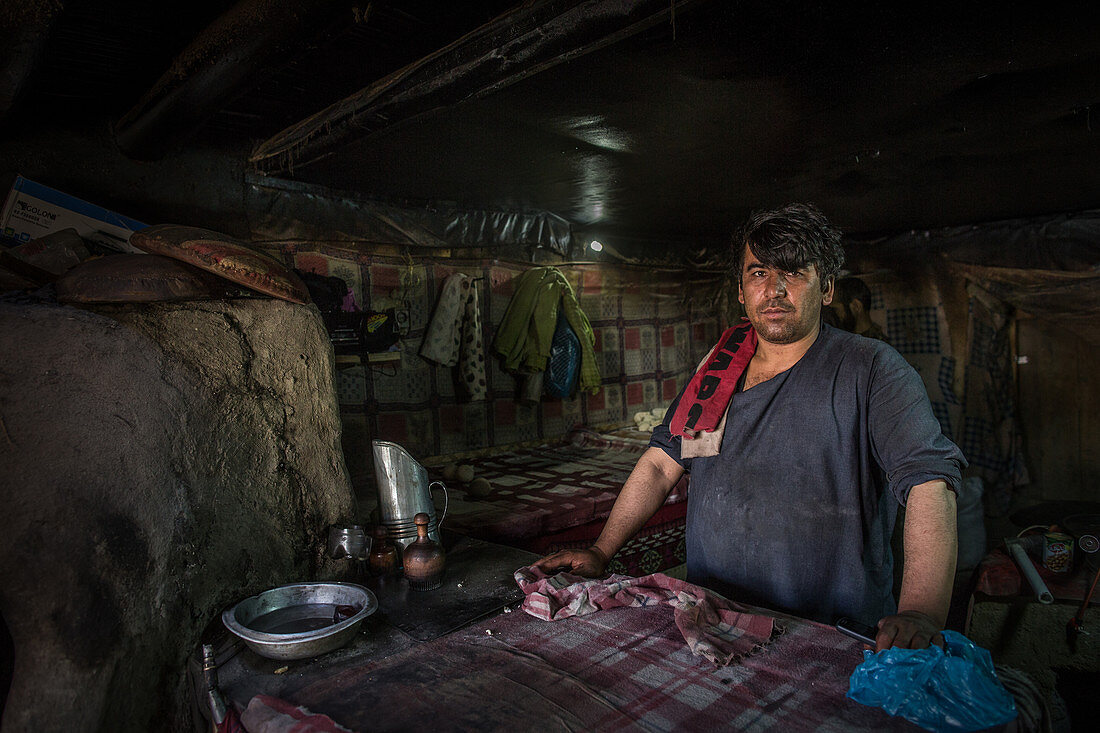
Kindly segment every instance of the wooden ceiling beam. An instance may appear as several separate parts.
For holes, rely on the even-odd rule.
[[[523,3],[440,50],[401,69],[269,138],[256,147],[249,159],[258,173],[280,174],[332,155],[344,144],[423,113],[488,94],[557,65],[622,40],[663,21],[673,20],[677,11],[703,0],[535,0]]]
[[[298,53],[320,32],[338,22],[343,12],[352,23],[351,0],[242,0],[198,35],[138,103],[119,119],[115,127],[115,138],[120,149],[130,157],[143,160],[158,160],[185,141],[230,100],[238,94],[266,68]]]

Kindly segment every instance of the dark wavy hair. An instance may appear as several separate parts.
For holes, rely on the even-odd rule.
[[[786,271],[794,271],[812,264],[820,277],[822,290],[826,290],[831,280],[840,270],[844,263],[844,253],[841,243],[841,234],[813,204],[792,203],[777,209],[754,212],[734,236],[731,246],[732,274],[741,285],[745,244],[763,265]]]

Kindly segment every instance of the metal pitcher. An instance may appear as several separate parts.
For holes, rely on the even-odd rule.
[[[399,551],[418,538],[414,518],[419,513],[425,513],[429,515],[428,536],[436,542],[440,542],[438,529],[447,513],[448,499],[445,485],[440,481],[429,482],[425,468],[400,446],[388,441],[372,440],[375,474],[378,486],[380,522],[387,527],[389,538],[394,541]],[[444,504],[443,515],[437,519],[431,492],[437,486],[444,492]]]

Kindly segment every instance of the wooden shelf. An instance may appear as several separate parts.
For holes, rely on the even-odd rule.
[[[368,365],[374,365],[399,364],[403,353],[399,351],[389,351],[385,352],[369,353],[365,355],[365,362]],[[337,354],[335,357],[335,364],[337,368],[345,368],[362,365],[364,360],[359,354]]]
[[[400,362],[401,358],[402,352],[398,351],[386,351],[388,352],[369,353],[367,356],[367,362],[370,364],[379,364]]]

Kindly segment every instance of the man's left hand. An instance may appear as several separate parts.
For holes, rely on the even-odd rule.
[[[944,642],[941,625],[929,615],[916,611],[902,611],[895,615],[885,617],[879,621],[875,648],[875,652],[892,647],[922,649],[934,644],[943,648]]]

